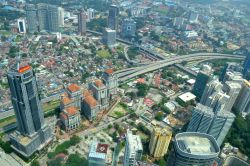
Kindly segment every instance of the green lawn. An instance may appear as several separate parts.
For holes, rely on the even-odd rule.
[[[42,108],[44,111],[45,112],[51,111],[55,109],[60,106],[60,100],[56,100],[46,103],[42,104]]]
[[[123,53],[124,51],[124,46],[122,45],[120,45],[116,47],[117,52]]]
[[[12,34],[8,31],[6,31],[0,30],[0,34],[2,35],[6,35],[4,36],[8,35],[7,36]]]
[[[129,113],[130,113],[130,110],[126,108],[120,104],[118,104],[113,110],[110,115],[111,117],[115,118],[119,118],[124,116]]]
[[[97,50],[97,55],[102,58],[109,58],[111,55],[108,50],[99,50],[98,52]]]

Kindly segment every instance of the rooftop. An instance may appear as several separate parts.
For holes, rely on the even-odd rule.
[[[103,87],[104,85],[102,81],[100,80],[96,80],[95,83],[96,86],[99,87]]]
[[[197,97],[195,95],[190,92],[186,92],[188,93],[185,93],[179,96],[179,97],[182,101],[187,102],[191,100],[193,100]]]
[[[98,104],[97,103],[96,99],[92,96],[88,90],[85,90],[83,94],[84,96],[85,101],[90,107],[94,107]]]
[[[104,159],[105,161],[108,150],[108,145],[106,144],[102,144],[95,141],[93,142],[92,143],[90,147],[89,154],[89,158],[93,158]]]
[[[127,133],[126,138],[127,136],[126,140],[127,139],[129,143],[129,149],[131,153],[135,153],[135,152],[140,150],[141,152],[143,149],[140,137],[139,135],[133,135],[131,131],[128,130]]]
[[[68,96],[64,96],[61,101],[62,101],[63,105],[67,105],[71,103],[72,101]]]
[[[77,108],[72,106],[73,107],[69,107],[64,110],[69,114],[67,115],[72,115],[70,116],[77,114],[78,113],[78,109]]]
[[[213,137],[209,135],[201,133],[189,132],[183,132],[185,133],[180,133],[175,136],[176,144],[179,150],[186,154],[190,154],[200,156],[212,155],[218,153],[219,153],[220,150],[218,145]]]
[[[21,67],[18,69],[19,74],[20,73],[24,73],[26,71],[31,69],[31,68],[28,64],[27,66]]]
[[[108,144],[104,144],[98,143],[96,150],[96,152],[101,153],[107,153],[108,149]]]
[[[79,86],[76,84],[72,84],[68,86],[67,89],[71,92],[73,93],[79,91],[81,89],[80,86]]]
[[[108,69],[104,72],[110,75],[114,73],[113,69]]]

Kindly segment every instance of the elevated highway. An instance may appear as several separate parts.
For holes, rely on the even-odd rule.
[[[158,61],[146,64],[144,63],[139,63],[135,61],[129,59],[127,55],[125,55],[125,56],[128,62],[131,63],[136,64],[141,66],[137,67],[129,68],[114,72],[118,75],[118,77],[120,82],[122,82],[142,74],[156,70],[157,70],[164,67],[176,64],[180,64],[182,62],[187,61],[187,62],[191,61],[202,60],[223,59],[242,59],[242,60],[246,57],[242,55],[223,54],[219,53],[198,53],[180,56],[175,57],[171,58],[167,58],[162,55],[157,53],[152,50],[148,49],[147,48],[135,45],[137,47],[143,52],[150,55],[151,56],[158,60]],[[133,43],[132,42],[117,38],[117,41],[121,42],[128,45],[133,45]],[[184,67],[180,65],[177,66],[182,68],[181,69],[187,72],[189,72],[195,76],[196,74],[195,72],[189,71]],[[102,33],[94,31],[88,30],[86,31],[88,32],[97,35],[102,35]],[[126,54],[127,50],[125,50],[125,54]]]
[[[199,60],[210,59],[208,60],[215,59],[243,59],[246,57],[241,55],[237,55],[210,53],[196,53],[198,54],[193,54],[175,57],[173,58],[169,58],[164,60],[158,61],[154,63],[139,67],[131,68],[129,70],[125,70],[122,72],[117,73],[118,77],[120,82],[122,82],[137,76],[145,73],[160,69],[161,68],[172,65],[181,63],[182,62],[187,61],[187,62]]]

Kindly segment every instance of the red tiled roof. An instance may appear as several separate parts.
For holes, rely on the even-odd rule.
[[[91,94],[88,90],[85,90],[83,93],[84,99],[87,104],[91,107],[95,107],[97,105],[97,101],[96,100]]]
[[[96,80],[95,83],[96,86],[99,87],[103,87],[104,85],[102,81],[100,80]]]
[[[67,105],[71,103],[73,101],[67,96],[66,96],[62,98],[62,103],[65,105]]]
[[[138,77],[137,82],[143,84],[145,83],[145,79],[143,78],[139,78]]]
[[[78,109],[77,108],[72,106],[72,107],[65,108],[67,109],[65,110],[68,114],[72,116],[73,115],[77,114],[78,113]]]
[[[83,92],[83,96],[86,97],[92,94],[88,91],[90,90],[84,90]]]
[[[97,105],[97,101],[96,100],[93,96],[90,95],[86,97],[85,100],[87,104],[91,107],[95,107]]]
[[[108,69],[104,72],[108,74],[113,74],[114,70],[113,72],[113,69],[109,68],[111,69]]]
[[[81,89],[80,86],[79,86],[76,84],[72,84],[68,86],[67,89],[71,92],[76,92],[80,90]]]

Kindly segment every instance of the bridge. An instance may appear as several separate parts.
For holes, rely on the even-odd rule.
[[[198,53],[179,56],[175,57],[167,58],[162,55],[157,53],[152,50],[136,45],[134,46],[138,47],[141,52],[149,55],[149,57],[153,57],[153,58],[158,61],[155,61],[151,63],[140,63],[133,60],[130,60],[127,54],[127,48],[129,47],[125,47],[125,52],[124,52],[126,60],[130,63],[138,65],[138,67],[129,68],[120,70],[115,72],[119,78],[119,82],[123,82],[140,75],[143,74],[168,66],[175,65],[182,70],[189,73],[194,76],[198,75],[197,74],[191,70],[187,69],[179,64],[185,61],[187,62],[199,60],[203,60],[224,59],[238,59],[242,60],[245,59],[245,56],[241,55],[226,54],[216,53]],[[128,45],[133,45],[133,43],[119,38],[117,38],[117,41],[121,42]],[[86,31],[88,32],[97,35],[102,35],[102,33],[94,31],[88,30]]]
[[[137,76],[153,71],[157,70],[164,67],[169,66],[176,64],[179,64],[185,61],[189,62],[192,61],[201,60],[208,59],[206,60],[219,59],[238,59],[243,60],[245,57],[246,56],[238,55],[223,54],[217,53],[195,53],[197,54],[192,54],[175,57],[171,58],[166,58],[168,59],[158,61],[150,64],[138,67],[131,68],[120,71],[115,72],[118,76],[120,82],[126,81]]]

